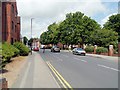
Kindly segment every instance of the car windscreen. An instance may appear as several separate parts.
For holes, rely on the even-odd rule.
[[[77,50],[84,51],[82,48],[77,48]]]

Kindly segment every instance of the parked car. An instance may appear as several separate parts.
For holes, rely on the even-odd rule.
[[[82,55],[86,56],[84,55],[86,55],[86,51],[81,48],[74,48],[73,50],[73,54]]]
[[[39,47],[34,47],[33,50],[35,51],[39,51]]]
[[[51,48],[51,52],[60,52],[60,48],[58,46],[54,46]]]

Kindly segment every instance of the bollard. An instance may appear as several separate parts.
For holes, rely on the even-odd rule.
[[[94,54],[96,54],[97,45],[94,45]]]
[[[8,90],[8,81],[7,83],[6,78],[1,78],[0,81],[0,86],[1,90]]]
[[[113,45],[109,45],[109,50],[108,54],[109,56],[113,56],[113,51],[114,53],[113,49]]]

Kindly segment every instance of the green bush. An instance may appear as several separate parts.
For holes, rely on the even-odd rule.
[[[85,49],[86,52],[94,52],[94,46],[87,46]]]
[[[15,42],[13,45],[18,49],[19,49],[21,57],[22,56],[27,56],[29,53],[29,48],[24,45],[24,44],[19,42]]]
[[[18,49],[12,45],[11,46],[11,51],[15,52],[14,53],[13,57],[14,55],[14,57],[19,55],[20,53],[19,49]]]
[[[103,47],[98,47],[96,50],[96,52],[97,54],[106,53],[108,52],[108,49]]]
[[[0,55],[2,55],[2,45],[0,41]]]
[[[10,61],[11,57],[14,56],[14,51],[11,50],[11,45],[10,45],[7,43],[3,43],[2,46],[2,62]]]

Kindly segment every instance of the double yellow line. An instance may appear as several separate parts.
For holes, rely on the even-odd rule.
[[[73,90],[73,88],[71,86],[60,74],[49,62],[46,62],[49,67],[55,75],[60,82],[66,90],[71,89],[69,90]]]

